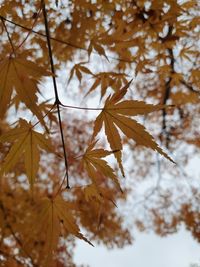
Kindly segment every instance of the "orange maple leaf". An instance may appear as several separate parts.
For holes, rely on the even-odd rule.
[[[42,76],[49,76],[51,73],[38,66],[38,65],[20,56],[10,57],[5,59],[0,62],[0,77],[1,75],[0,84],[0,116],[2,119],[9,106],[13,89],[15,89],[17,96],[26,106],[34,115],[36,115],[40,122],[45,125],[42,113],[41,112],[37,105],[37,101],[38,99],[36,93],[40,92],[38,88],[38,83]]]
[[[120,151],[114,154],[118,162],[120,168],[124,177],[124,172],[122,164],[121,157],[122,144],[120,135],[118,129],[119,129],[129,138],[133,139],[137,144],[145,146],[157,151],[171,161],[174,162],[158,145],[155,141],[153,137],[146,131],[145,127],[136,121],[128,117],[129,116],[142,115],[165,108],[167,107],[162,105],[157,105],[147,104],[143,101],[129,100],[120,101],[126,93],[129,86],[131,82],[130,82],[120,90],[107,98],[103,109],[96,119],[94,125],[93,139],[99,132],[104,124],[106,136],[112,150],[116,150]]]

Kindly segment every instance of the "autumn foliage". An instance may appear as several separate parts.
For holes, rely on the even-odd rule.
[[[192,147],[197,153],[200,146],[197,120],[194,114],[199,114],[199,88],[200,82],[199,59],[199,45],[200,3],[194,0],[181,1],[175,0],[146,1],[142,0],[90,1],[82,0],[60,1],[1,1],[0,18],[1,45],[0,50],[0,133],[0,264],[7,267],[30,266],[50,267],[55,266],[75,266],[72,257],[76,238],[81,239],[91,246],[100,242],[109,247],[121,247],[132,242],[132,237],[123,215],[117,207],[125,200],[132,189],[124,185],[124,179],[133,176],[134,170],[125,164],[124,158],[131,154],[130,167],[134,163],[140,177],[152,176],[152,168],[156,163],[155,155],[159,155],[159,165],[162,157],[163,168],[171,171],[170,175],[176,176],[180,162],[187,162],[189,157],[185,150],[182,158],[172,156],[185,145]],[[165,208],[172,194],[166,191],[157,195],[163,204],[162,208],[148,207],[152,225],[145,224],[139,219],[135,218],[134,222],[140,230],[150,227],[162,235],[175,230],[180,222],[184,221],[193,234],[198,231],[194,229],[195,217],[191,212],[189,203],[182,205],[168,223]],[[153,195],[153,191],[146,198],[146,202]]]

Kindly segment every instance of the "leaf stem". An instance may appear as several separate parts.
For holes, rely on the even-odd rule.
[[[49,113],[54,109],[55,105],[55,102],[50,109],[43,117],[44,119],[47,115],[48,116]],[[33,128],[40,123],[39,119],[33,126],[32,124],[32,128]]]
[[[57,85],[55,76],[55,72],[53,58],[51,46],[51,40],[48,23],[47,14],[44,0],[42,0],[42,8],[44,19],[46,35],[48,49],[50,62],[51,68],[51,70],[53,74],[52,78],[53,82],[55,97],[55,104],[57,108],[57,110],[59,125],[61,138],[63,151],[64,157],[65,166],[66,172],[67,184],[66,188],[70,189],[69,183],[68,166],[67,155],[65,147],[65,143],[63,131],[61,116],[60,111],[60,105],[61,103],[59,99]],[[65,180],[65,175],[64,178]]]
[[[95,111],[102,110],[105,108],[97,108],[85,107],[73,106],[69,105],[65,105],[61,103],[60,104],[61,106],[67,108],[75,109],[84,110],[92,110]]]

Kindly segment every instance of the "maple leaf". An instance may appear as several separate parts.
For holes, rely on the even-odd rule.
[[[100,203],[101,203],[103,198],[102,199],[102,195],[99,191],[98,187],[93,183],[89,185],[84,188],[84,196],[86,201],[89,202],[94,200]]]
[[[54,152],[54,150],[49,139],[48,139],[42,134],[33,130],[32,125],[27,123],[26,121],[21,119],[19,128],[15,128],[4,134],[0,136],[0,142],[14,142],[5,158],[4,159],[0,171],[0,176],[6,173],[12,169],[21,158],[22,155],[24,155],[26,173],[28,177],[31,187],[33,186],[37,172],[39,167],[40,149],[44,149],[49,152]]]
[[[11,98],[14,87],[18,97],[34,115],[36,115],[40,122],[45,125],[44,119],[42,114],[38,108],[37,103],[37,96],[36,93],[40,92],[37,85],[39,80],[42,76],[49,76],[51,73],[45,70],[34,63],[26,59],[19,56],[14,57],[10,57],[5,59],[0,62],[0,77],[1,75],[0,84],[0,116],[2,119],[10,103]]]
[[[82,158],[83,164],[90,178],[93,182],[94,184],[98,184],[97,183],[98,172],[102,173],[105,177],[107,177],[111,178],[113,182],[117,185],[120,190],[122,191],[118,180],[115,174],[113,169],[110,167],[106,161],[102,159],[102,158],[114,153],[118,153],[117,152],[109,151],[102,149],[93,149],[97,141],[90,144]]]
[[[150,119],[158,124],[163,142],[170,147],[180,145],[174,141],[181,138],[199,147],[198,132],[198,123],[195,118],[195,112],[199,112],[198,106],[200,74],[199,67],[199,31],[198,0],[176,1],[172,0],[148,1],[148,8],[145,0],[137,1],[63,1],[65,6],[70,12],[65,19],[62,14],[63,9],[58,0],[52,1],[44,0],[27,2],[21,1],[2,1],[0,8],[1,19],[0,104],[0,134],[10,127],[10,113],[5,117],[6,110],[13,106],[20,112],[16,115],[20,118],[22,109],[25,116],[27,110],[33,113],[44,127],[48,119],[48,129],[58,132],[54,127],[58,123],[62,144],[56,139],[54,143],[65,158],[65,165],[67,177],[69,164],[70,177],[76,177],[76,182],[80,182],[81,186],[66,192],[69,198],[75,200],[74,204],[64,201],[61,196],[41,199],[35,213],[31,212],[38,191],[40,195],[48,195],[54,187],[62,188],[64,180],[59,181],[63,168],[63,161],[53,161],[50,167],[45,160],[41,163],[40,174],[46,177],[39,182],[33,196],[24,187],[24,182],[17,178],[24,170],[21,161],[25,163],[25,170],[30,181],[34,181],[38,167],[41,149],[53,151],[49,145],[47,135],[37,133],[32,125],[19,120],[18,126],[0,137],[7,145],[1,144],[1,157],[5,159],[1,167],[3,173],[9,171],[16,165],[7,179],[1,179],[0,207],[1,261],[3,266],[31,266],[52,267],[51,257],[56,256],[55,266],[73,266],[69,249],[72,244],[64,230],[68,228],[75,235],[79,234],[73,216],[70,225],[64,224],[64,214],[68,219],[72,217],[71,206],[75,204],[77,219],[97,241],[121,247],[131,241],[127,231],[122,231],[123,221],[111,204],[113,198],[125,197],[129,190],[122,195],[110,182],[113,181],[119,186],[116,176],[106,160],[112,152],[117,159],[123,176],[124,174],[121,158],[122,148],[126,146],[126,140],[133,140],[140,144],[155,150],[167,157],[144,127],[131,117],[144,114],[166,107],[149,105],[142,101],[122,100],[128,87],[120,90],[127,82],[125,74],[140,75],[136,84],[138,94],[156,101],[171,102],[177,106],[177,112],[154,114]],[[83,168],[74,159],[74,153],[78,153],[86,146],[90,126],[84,117],[80,125],[75,113],[68,115],[62,120],[59,97],[61,93],[57,89],[57,80],[53,80],[55,97],[53,106],[41,101],[38,85],[43,76],[52,75],[36,65],[40,63],[53,71],[66,66],[69,71],[69,82],[75,75],[79,82],[85,81],[82,87],[86,88],[86,96],[100,88],[100,100],[105,97],[108,88],[115,92],[107,98],[104,108],[95,121],[93,139],[103,127],[112,151],[95,148],[95,142],[90,145],[82,159],[85,170],[93,184],[83,187]],[[132,161],[138,168],[138,175],[144,176],[150,169],[151,158],[146,153],[144,161],[137,157]],[[159,207],[155,206],[152,225],[163,236]],[[34,237],[29,244],[23,244],[27,233]],[[192,214],[187,213],[186,224],[190,219]],[[88,77],[93,79],[92,84],[86,82]],[[96,228],[95,220],[98,216],[98,228]],[[101,56],[101,61],[91,54]],[[30,225],[26,224],[27,216],[30,220]],[[126,136],[125,140],[121,139],[122,133]],[[3,242],[9,239],[17,242]],[[71,65],[73,61],[77,61],[74,67]],[[90,110],[90,108],[82,108],[79,110]],[[10,57],[5,56],[12,50]],[[13,176],[17,183],[12,183]],[[73,87],[69,96],[73,95]],[[66,135],[68,142],[64,143]],[[182,105],[188,103],[196,105]],[[15,53],[20,50],[20,55]],[[7,142],[10,148],[9,152]]]
[[[199,102],[199,98],[198,94],[197,94],[194,92],[185,93],[183,92],[174,92],[176,93],[172,93],[171,96],[172,101],[176,106],[181,105],[187,104],[190,103],[194,104]]]
[[[62,232],[62,227],[68,235],[68,232],[78,238],[83,240],[93,246],[91,242],[84,237],[74,219],[71,212],[71,207],[70,203],[66,201],[59,195],[55,196],[57,197],[51,198],[46,197],[40,200],[39,207],[37,210],[37,214],[35,218],[36,222],[37,229],[35,230],[35,234],[43,238],[45,242],[45,245],[41,255],[41,266],[48,266],[52,260],[53,253],[56,249],[58,242],[58,240]]]
[[[106,136],[112,150],[118,150],[120,151],[114,154],[118,162],[121,172],[124,177],[124,172],[122,164],[121,157],[122,144],[120,135],[118,129],[119,129],[129,138],[133,139],[137,144],[145,146],[157,151],[171,161],[174,162],[157,144],[154,140],[152,136],[146,131],[145,127],[140,124],[136,121],[132,119],[127,117],[128,116],[142,115],[147,114],[154,111],[166,108],[166,106],[161,105],[157,105],[147,104],[142,101],[130,100],[126,100],[119,102],[126,93],[131,81],[121,89],[106,99],[104,108],[101,112],[97,117],[94,123],[94,130],[92,138],[96,136],[104,125],[105,131]]]
[[[192,56],[196,56],[198,53],[197,51],[193,50],[190,49],[193,47],[192,45],[188,47],[183,47],[180,52],[179,55],[182,60],[187,59],[185,60],[192,61],[191,58]]]
[[[108,62],[109,60],[105,52],[105,50],[101,45],[97,43],[97,39],[93,40],[95,39],[92,39],[88,48],[88,55],[90,56],[91,53],[93,49],[96,50],[96,51],[99,55],[104,56],[107,60]]]
[[[100,186],[98,186],[94,183],[92,183],[84,187],[83,193],[84,193],[85,200],[88,202],[94,201],[98,203],[103,203],[103,201],[108,200],[112,202],[115,207],[117,207],[116,203],[114,201],[111,197],[111,195],[109,190],[107,187],[106,189]]]
[[[121,87],[122,83],[125,84],[127,83],[126,76],[127,75],[123,73],[107,72],[100,72],[100,73],[93,75],[95,79],[95,80],[91,87],[88,91],[85,96],[87,96],[92,92],[100,85],[101,87],[101,100],[105,94],[108,87],[110,87],[115,91],[119,88]]]
[[[71,68],[70,76],[68,82],[69,84],[74,74],[75,73],[80,83],[82,79],[82,72],[86,74],[94,75],[93,74],[87,67],[81,65],[81,63],[77,64],[76,63],[72,69]]]

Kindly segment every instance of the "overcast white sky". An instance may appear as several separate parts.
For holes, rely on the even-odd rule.
[[[171,234],[167,237],[161,237],[153,233],[144,233],[138,232],[134,229],[133,235],[135,240],[133,244],[122,249],[117,249],[109,250],[105,247],[96,245],[94,248],[79,239],[77,242],[77,247],[75,251],[75,263],[80,264],[87,264],[91,267],[190,267],[190,264],[195,263],[200,266],[200,244],[195,240],[190,232],[182,225],[177,233]],[[194,164],[188,165],[188,169],[189,173],[193,173],[199,169],[194,166],[199,166],[199,161],[194,156],[193,163]]]
[[[88,265],[91,267],[159,267],[190,267],[190,264],[197,263],[200,265],[200,245],[193,238],[190,232],[188,231],[182,226],[179,232],[164,238],[162,238],[154,234],[142,233],[134,233],[135,241],[132,246],[128,246],[123,249],[117,249],[109,250],[104,246],[95,245],[94,248],[81,240],[77,240],[77,246],[74,252],[75,264],[81,264]],[[190,166],[188,164],[188,173],[194,173],[194,166],[199,166],[199,156],[197,161]],[[89,106],[97,106],[93,99],[89,99]],[[86,106],[88,102],[76,103],[77,106]],[[67,104],[73,104],[73,100],[68,97],[66,101]],[[78,87],[75,86],[73,93]],[[62,81],[61,84],[57,83],[62,88]],[[65,99],[65,97],[61,97],[61,99]],[[67,92],[70,92],[69,87]],[[157,179],[156,176],[153,178]]]
[[[191,263],[200,263],[200,246],[192,237],[189,231],[185,230],[183,226],[178,233],[162,238],[154,234],[138,233],[135,236],[135,241],[132,246],[128,246],[123,249],[119,249],[109,250],[102,246],[95,246],[95,249],[82,241],[77,242],[78,245],[75,252],[75,262],[78,264],[89,264],[90,267],[160,267],[189,267]]]
[[[94,248],[81,240],[77,240],[77,246],[74,252],[75,264],[87,264],[91,267],[190,267],[190,264],[197,263],[200,265],[200,244],[195,241],[189,231],[185,230],[184,226],[182,226],[178,233],[162,238],[152,233],[151,234],[134,232],[135,241],[132,246],[128,246],[123,249],[117,249],[109,250],[104,246],[95,245]],[[76,83],[72,83],[68,88],[67,92],[69,96],[66,101],[62,101],[66,104],[74,104],[73,99],[70,98],[70,92],[76,93],[76,89],[78,92],[78,85],[76,88]],[[82,103],[80,97],[80,103],[74,103],[78,106],[86,106],[89,102],[89,106],[93,107],[97,106],[98,100],[96,103],[93,98],[84,99]],[[61,100],[66,99],[66,97],[62,91],[62,82],[65,83],[66,75],[61,75],[58,84],[60,90]],[[199,157],[197,157],[199,162],[195,161],[190,167],[188,164],[188,173],[194,173],[194,171],[194,166],[200,166]],[[199,177],[199,173],[195,171],[195,175]],[[53,85],[49,82],[49,88]],[[53,93],[53,89],[49,91]],[[182,179],[178,182],[181,183]],[[153,178],[157,179],[156,176]],[[71,86],[73,87],[71,91]]]

